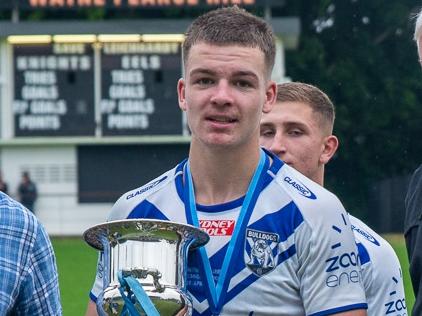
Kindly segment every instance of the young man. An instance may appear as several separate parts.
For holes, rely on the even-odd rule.
[[[48,236],[43,227],[31,212],[5,194],[0,191],[0,315],[23,315],[55,316],[62,314],[56,264],[52,246]]]
[[[187,287],[193,301],[194,315],[330,315],[357,316],[366,315],[366,302],[359,274],[356,249],[346,212],[336,197],[321,187],[316,185],[282,162],[275,156],[259,149],[259,123],[263,112],[269,112],[275,100],[277,86],[270,79],[275,53],[273,33],[267,23],[237,7],[232,7],[211,11],[197,18],[189,28],[183,47],[185,77],[178,81],[179,106],[185,112],[192,135],[189,158],[145,186],[124,194],[113,207],[110,220],[129,218],[152,218],[192,224],[202,227],[211,222],[219,227],[224,224],[228,228],[212,232],[210,241],[205,247],[193,252],[189,259]],[[101,290],[101,275],[99,272],[91,294],[90,312]]]
[[[338,140],[332,133],[335,115],[333,104],[327,95],[314,86],[298,82],[278,85],[277,101],[270,113],[264,114],[261,121],[260,140],[261,145],[273,152],[287,164],[293,167],[303,174],[322,186],[324,179],[324,168],[336,151],[338,146]],[[407,315],[401,270],[399,261],[393,249],[384,239],[355,217],[349,215],[359,252],[363,279],[368,306],[368,315]]]
[[[422,314],[422,230],[422,164],[415,171],[411,177],[405,199],[405,209],[404,232],[409,261],[409,267],[415,298],[415,303],[413,308],[412,315],[418,316]],[[418,14],[416,21],[414,35],[414,39],[417,45],[419,61],[420,65],[422,65],[422,9]]]

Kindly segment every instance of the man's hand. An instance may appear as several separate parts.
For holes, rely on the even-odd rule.
[[[187,306],[185,306],[182,310],[177,313],[176,316],[185,316],[188,310]]]
[[[87,308],[85,315],[86,316],[98,316],[97,310],[95,302],[94,302],[91,300],[89,300]]]

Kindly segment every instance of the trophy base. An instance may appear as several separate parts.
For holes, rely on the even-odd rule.
[[[157,292],[153,284],[150,285],[142,284],[145,291],[158,311],[163,316],[192,316],[192,304],[188,297],[176,288],[172,287],[165,287],[163,292]],[[123,311],[125,303],[119,291],[119,285],[107,287],[102,296],[100,302],[102,301],[101,311],[100,315],[121,315]],[[134,298],[132,301],[136,309],[139,313],[142,316],[146,315],[138,301]]]

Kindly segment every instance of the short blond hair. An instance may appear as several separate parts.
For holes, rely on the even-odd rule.
[[[300,82],[287,82],[289,83],[277,84],[277,102],[300,102],[308,105],[318,116],[326,131],[330,134],[332,133],[335,119],[335,109],[334,105],[328,96],[328,95],[315,86]]]
[[[232,45],[237,45],[247,47],[257,48],[263,52],[265,59],[265,63],[267,75],[270,76],[274,65],[275,55],[275,38],[271,26],[264,20],[236,6],[214,9],[196,18],[186,31],[186,38],[182,46],[184,63],[186,64],[188,59],[191,48],[196,44],[202,42],[207,44],[223,46]]]

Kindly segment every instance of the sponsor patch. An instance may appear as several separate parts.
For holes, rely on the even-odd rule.
[[[297,180],[295,180],[288,176],[285,176],[283,180],[289,185],[293,188],[301,195],[310,199],[311,199],[315,200],[316,198],[315,194],[308,188],[302,183],[296,179]]]
[[[153,188],[162,182],[166,179],[167,179],[167,176],[164,176],[164,177],[146,185],[134,192],[132,192],[126,196],[126,200],[128,200]]]
[[[264,232],[251,229],[246,229],[244,258],[246,266],[256,275],[261,276],[271,272],[277,265],[279,250],[278,248],[279,238],[278,234],[268,232]]]
[[[235,224],[235,220],[199,220],[200,228],[208,234],[208,235],[213,236],[231,236],[233,233],[234,228]]]
[[[371,234],[364,230],[360,228],[353,225],[351,225],[351,227],[353,231],[358,233],[366,239],[371,242],[377,246],[380,246],[380,244]]]

